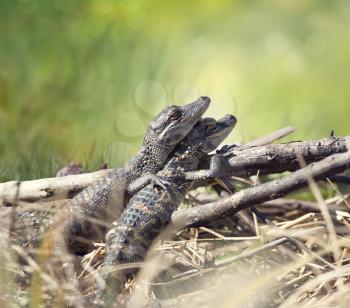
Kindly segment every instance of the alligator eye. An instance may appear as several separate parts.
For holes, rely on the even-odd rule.
[[[173,109],[170,113],[168,119],[171,121],[175,121],[179,119],[182,115],[182,111],[178,109]]]

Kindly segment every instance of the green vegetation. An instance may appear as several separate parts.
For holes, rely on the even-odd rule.
[[[81,161],[91,169],[106,161],[113,165],[119,164],[132,155],[141,139],[148,119],[165,104],[187,102],[199,95],[210,95],[214,101],[207,114],[214,116],[230,113],[237,114],[239,125],[229,141],[245,141],[287,125],[297,126],[298,132],[290,138],[317,138],[328,135],[332,128],[339,135],[348,134],[350,62],[350,6],[348,1],[271,1],[267,2],[249,1],[156,1],[152,0],[130,1],[55,0],[51,1],[1,0],[0,5],[0,180],[34,178],[53,175],[58,167],[72,160]]]

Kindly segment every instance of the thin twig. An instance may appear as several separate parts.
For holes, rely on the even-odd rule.
[[[260,138],[247,143],[245,145],[250,147],[257,146],[262,146],[270,144],[294,132],[295,132],[295,128],[291,127],[286,127],[267,135]]]

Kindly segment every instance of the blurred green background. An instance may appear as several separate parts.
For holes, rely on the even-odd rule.
[[[135,152],[140,143],[147,123],[151,117],[167,104],[185,104],[200,95],[209,95],[213,101],[207,114],[213,116],[231,113],[236,114],[240,122],[228,142],[243,142],[288,125],[294,125],[298,130],[290,139],[317,138],[327,136],[332,128],[339,135],[349,134],[348,124],[350,87],[350,1],[226,1],[164,1],[146,0],[132,1],[52,0],[30,1],[0,0],[0,180],[35,178],[54,175],[58,167],[73,161],[82,161],[90,170],[105,162],[109,162],[110,166],[121,164]]]

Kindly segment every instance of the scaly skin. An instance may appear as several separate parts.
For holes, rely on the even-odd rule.
[[[145,181],[141,184],[146,185],[152,178],[148,176],[155,173],[162,168],[168,156],[177,144],[184,138],[206,110],[210,102],[209,97],[200,97],[196,102],[183,106],[171,106],[163,110],[151,123],[145,135],[143,144],[140,150],[124,167],[113,170],[89,186],[70,201],[59,214],[49,231],[44,237],[48,249],[53,249],[56,255],[61,255],[61,249],[65,249],[67,242],[69,252],[85,253],[90,246],[86,242],[91,243],[98,240],[102,233],[99,227],[91,223],[91,219],[100,219],[104,221],[113,221],[123,209],[125,201],[129,198],[128,193],[128,187],[136,179],[145,175]],[[78,239],[84,238],[84,242]]]
[[[236,123],[236,119],[232,116],[226,116],[218,121],[210,118],[206,118],[197,123],[196,125],[182,143],[177,146],[171,158],[165,166],[157,175],[161,179],[166,182],[166,188],[150,184],[141,190],[131,198],[123,213],[116,223],[116,227],[112,228],[108,233],[106,237],[106,256],[102,273],[102,278],[106,280],[105,299],[110,300],[113,293],[120,291],[123,275],[119,272],[115,272],[111,271],[112,267],[121,263],[142,261],[146,255],[152,241],[156,238],[169,222],[172,214],[178,207],[183,200],[185,195],[191,186],[191,181],[184,179],[184,173],[196,170],[200,159],[219,145],[231,131]],[[98,291],[101,298],[101,286]]]

